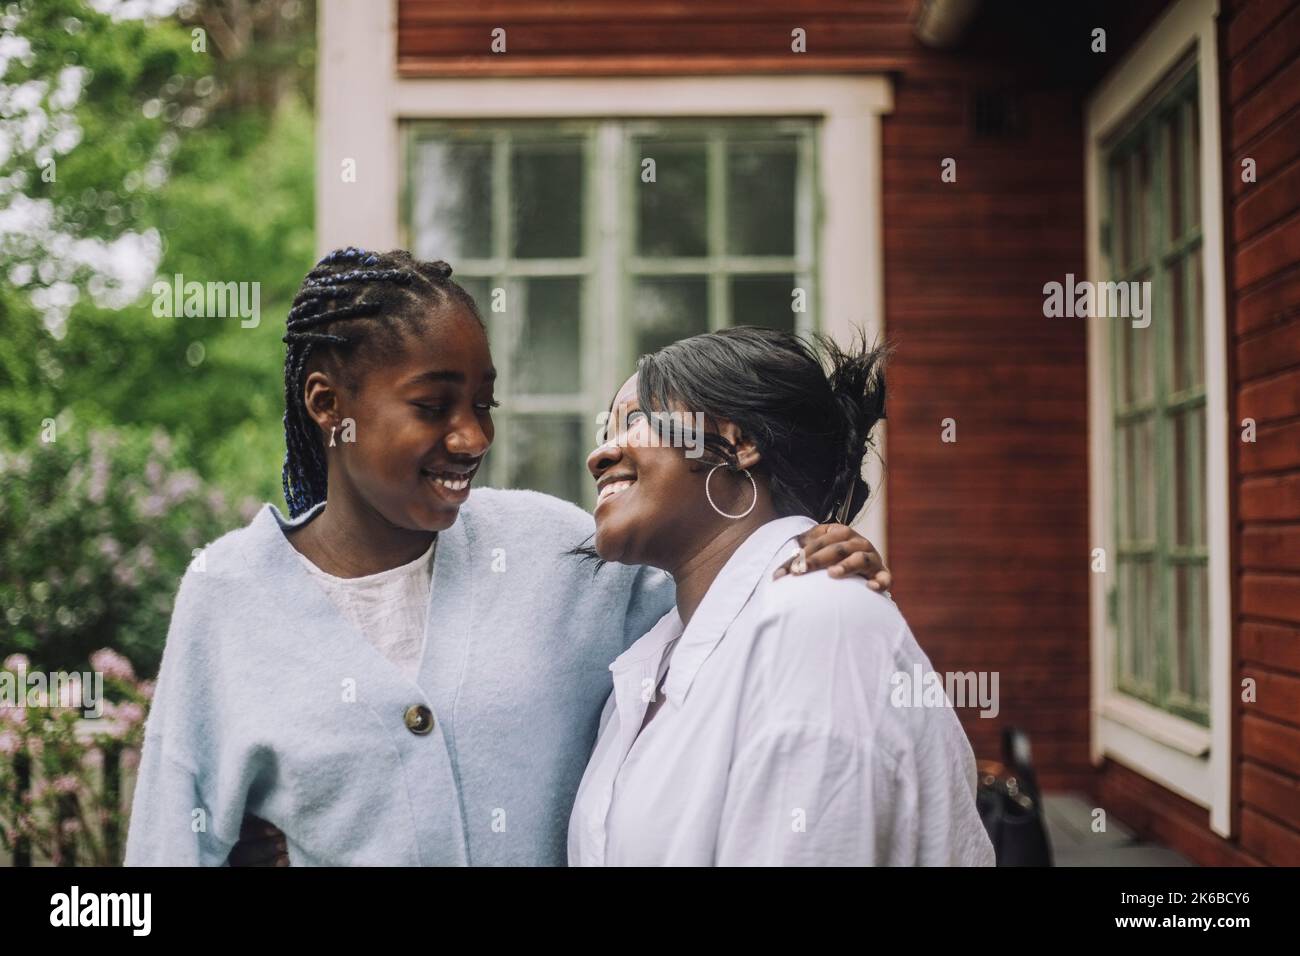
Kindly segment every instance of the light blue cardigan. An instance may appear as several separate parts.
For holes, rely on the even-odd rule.
[[[564,865],[568,818],[611,685],[609,663],[674,605],[672,581],[663,572],[611,564],[600,569],[565,552],[594,533],[592,516],[566,502],[530,491],[475,490],[452,528],[438,534],[425,650],[416,684],[408,680],[343,618],[300,562],[281,528],[290,524],[268,504],[249,525],[210,544],[182,578],[147,726],[125,857],[128,865],[220,865],[227,859],[247,811],[284,830],[293,865]],[[408,729],[404,714],[420,703],[432,710],[435,727],[425,736]]]

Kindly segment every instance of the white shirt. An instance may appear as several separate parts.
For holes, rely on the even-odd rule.
[[[415,681],[423,652],[436,539],[426,552],[411,562],[376,574],[355,578],[341,578],[325,572],[299,552],[294,551],[325,591],[331,601],[360,634],[411,681]]]
[[[675,609],[611,664],[615,688],[602,715],[597,741],[570,818],[568,849],[570,865],[994,865],[993,848],[976,811],[976,769],[972,750],[952,707],[908,707],[891,705],[891,675],[932,668],[893,603],[858,579],[834,580],[823,571],[771,581],[771,573],[794,549],[793,537],[814,524],[807,518],[776,519],[760,528],[731,556],[685,629]],[[670,651],[662,708],[637,736]]]

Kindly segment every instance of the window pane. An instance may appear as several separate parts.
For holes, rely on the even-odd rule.
[[[707,153],[704,144],[674,143],[664,140],[638,140],[635,170],[638,216],[636,249],[641,256],[703,256],[707,254]],[[655,160],[655,182],[642,181],[643,162],[646,158]]]
[[[1166,269],[1167,294],[1170,306],[1171,339],[1170,380],[1174,392],[1184,391],[1189,385],[1189,357],[1188,353],[1190,334],[1188,326],[1189,318],[1185,293],[1185,283],[1184,260],[1178,260]]]
[[[795,251],[795,230],[798,165],[796,142],[792,139],[777,140],[732,140],[727,147],[727,251],[734,255],[793,255]]]
[[[1114,263],[1121,272],[1127,271],[1131,262],[1131,211],[1128,171],[1128,163],[1122,160],[1112,162],[1111,167],[1113,207],[1112,234],[1114,246]]]
[[[485,324],[490,324],[492,315],[491,310],[491,291],[493,284],[490,279],[482,277],[472,277],[455,274],[453,278],[475,301],[481,316]]]
[[[1131,682],[1133,671],[1133,648],[1131,610],[1132,580],[1132,561],[1120,557],[1117,564],[1118,592],[1116,596],[1118,601],[1116,627],[1116,678],[1118,685],[1124,686]]]
[[[577,277],[551,277],[522,280],[521,318],[518,332],[514,337],[511,368],[511,392],[518,394],[580,393],[583,388],[581,356],[581,279]]]
[[[1155,684],[1157,626],[1155,616],[1155,578],[1153,564],[1147,559],[1135,563],[1133,602],[1134,610],[1135,678],[1141,686],[1148,690],[1153,689]]]
[[[790,274],[779,275],[733,276],[730,289],[731,303],[731,325],[756,325],[791,332],[795,330],[795,314],[792,310],[795,277]],[[805,304],[808,290],[805,290]]]
[[[632,310],[635,325],[636,351],[638,355],[654,351],[681,338],[708,331],[708,301],[707,280],[701,276],[685,277],[651,277],[637,279],[634,284]]]
[[[1148,544],[1155,540],[1154,510],[1155,486],[1152,456],[1154,433],[1152,422],[1149,418],[1122,429],[1121,461],[1118,477],[1121,486],[1117,489],[1117,497],[1123,499],[1121,517],[1124,522],[1119,528],[1121,543]]]
[[[1195,466],[1193,459],[1195,441],[1192,432],[1196,425],[1193,411],[1174,414],[1172,421],[1173,471],[1173,500],[1170,505],[1173,515],[1173,543],[1180,547],[1190,546],[1195,542],[1194,523],[1197,518],[1193,495],[1199,486],[1198,476],[1193,473]]]
[[[1187,412],[1189,449],[1185,466],[1196,478],[1194,487],[1195,491],[1189,500],[1190,526],[1190,545],[1202,547],[1206,544],[1205,515],[1206,431],[1205,410],[1203,405]]]
[[[1115,473],[1116,487],[1114,491],[1118,543],[1122,548],[1134,540],[1134,495],[1132,437],[1132,428],[1116,424],[1115,429],[1116,439],[1115,443],[1116,463]]]
[[[1173,632],[1174,659],[1171,663],[1172,690],[1198,704],[1205,700],[1207,684],[1202,675],[1206,665],[1206,578],[1204,565],[1193,564],[1174,566],[1174,597]]]
[[[1193,280],[1192,297],[1188,307],[1188,346],[1190,357],[1189,387],[1199,387],[1204,385],[1205,377],[1205,356],[1203,327],[1204,306],[1203,297],[1202,250],[1198,249],[1192,256],[1193,268]]]
[[[1149,559],[1129,559],[1120,563],[1119,661],[1118,680],[1148,694],[1153,689],[1155,666],[1153,565]]]
[[[582,418],[575,416],[541,415],[518,415],[512,417],[509,427],[511,446],[511,468],[505,482],[505,487],[537,490],[577,503],[582,501],[582,463],[589,449],[583,443]]]
[[[584,160],[582,143],[576,142],[516,143],[511,155],[513,255],[522,258],[569,258],[582,256],[582,229],[584,202],[583,176]]]
[[[1184,151],[1182,116],[1180,109],[1175,109],[1168,116],[1163,127],[1165,158],[1165,165],[1168,181],[1166,219],[1168,226],[1168,235],[1171,240],[1179,238],[1182,234],[1182,212],[1185,196],[1182,179]]]
[[[1144,328],[1134,328],[1130,321],[1117,320],[1114,333],[1126,339],[1125,350],[1128,359],[1123,393],[1126,405],[1149,403],[1155,398],[1155,382],[1153,357],[1154,341],[1154,324]]]
[[[1191,162],[1187,185],[1190,201],[1190,209],[1189,218],[1191,227],[1195,228],[1201,225],[1200,204],[1200,147],[1199,108],[1197,99],[1193,96],[1186,104],[1187,119],[1190,135]]]
[[[1151,193],[1150,164],[1149,148],[1144,138],[1132,157],[1134,187],[1132,221],[1134,231],[1132,248],[1134,252],[1133,264],[1146,264],[1149,254],[1149,214],[1152,201]]]
[[[422,259],[441,259],[453,262],[460,258],[489,256],[491,251],[491,144],[484,142],[453,142],[442,140],[420,139],[414,149],[411,189],[411,224],[416,256]]]

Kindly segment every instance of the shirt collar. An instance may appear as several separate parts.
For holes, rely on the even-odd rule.
[[[685,699],[699,670],[756,590],[773,560],[795,536],[816,524],[806,516],[791,516],[771,521],[754,531],[730,557],[712,584],[684,631],[675,649],[664,690],[669,702],[680,705]],[[669,614],[681,625],[675,608]]]

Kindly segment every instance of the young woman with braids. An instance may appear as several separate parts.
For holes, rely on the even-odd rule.
[[[570,504],[531,491],[469,490],[493,438],[494,370],[481,317],[444,262],[419,262],[403,251],[378,254],[350,248],[330,253],[307,275],[286,323],[284,490],[289,518],[268,504],[248,526],[209,544],[181,581],[146,732],[127,846],[127,864],[224,864],[253,817],[270,822],[278,835],[247,842],[295,864],[561,864],[571,806],[610,686],[608,663],[673,607],[672,581],[660,571],[620,564],[594,569],[571,552],[595,531],[591,516]],[[885,587],[889,580],[869,543],[839,525],[811,529],[804,552],[809,570],[831,564]]]
[[[994,865],[993,847],[976,811],[976,761],[952,707],[913,708],[898,687],[932,669],[894,604],[857,581],[835,583],[820,573],[773,581],[795,538],[826,513],[855,514],[868,495],[860,473],[872,430],[884,411],[881,353],[862,347],[844,351],[823,339],[816,348],[785,332],[737,328],[688,338],[645,357],[614,399],[615,421],[626,422],[627,436],[615,435],[587,458],[598,489],[595,550],[605,560],[664,569],[675,580],[675,608],[610,665],[615,684],[574,806],[568,836],[569,862],[576,865]],[[684,410],[703,412],[709,424],[702,461],[646,441],[649,415]]]

